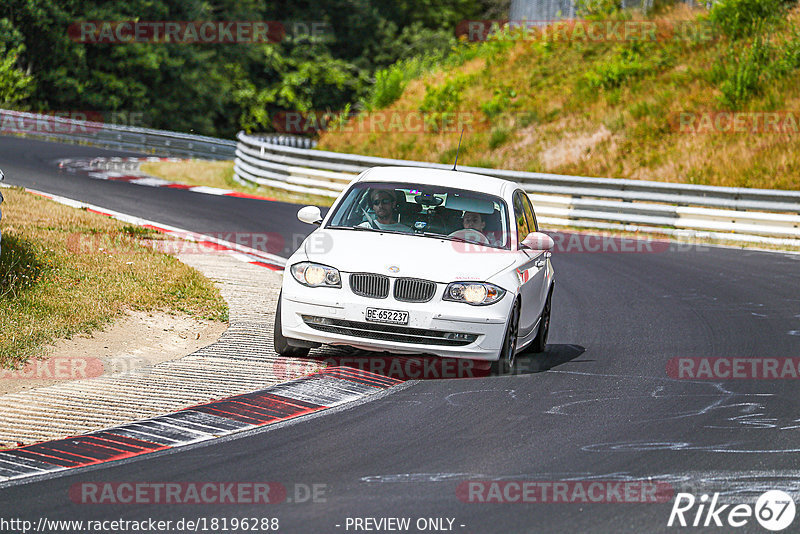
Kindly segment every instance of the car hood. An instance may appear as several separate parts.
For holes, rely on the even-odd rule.
[[[472,280],[487,281],[494,275],[510,266],[514,261],[514,253],[510,251],[421,236],[364,231],[323,229],[314,231],[304,243],[304,252],[309,260],[334,267],[344,272],[369,272],[383,274],[388,276],[420,278],[445,283],[460,280]]]

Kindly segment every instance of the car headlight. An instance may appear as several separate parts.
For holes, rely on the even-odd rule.
[[[294,278],[300,283],[309,287],[332,287],[341,288],[341,279],[339,271],[337,269],[327,266],[310,262],[301,262],[291,266],[290,270]]]
[[[443,297],[444,300],[458,302],[463,302],[472,305],[485,305],[492,304],[500,300],[507,291],[493,284],[487,283],[461,282],[452,282],[446,288]]]

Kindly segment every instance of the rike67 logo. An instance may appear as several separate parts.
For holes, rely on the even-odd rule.
[[[781,531],[787,528],[794,520],[796,509],[795,503],[790,495],[780,490],[770,490],[759,496],[754,506],[750,504],[718,504],[719,494],[715,493],[709,503],[709,496],[705,494],[698,499],[690,493],[678,493],[671,511],[667,526],[720,527],[741,527],[747,525],[754,517],[762,527],[771,531]]]

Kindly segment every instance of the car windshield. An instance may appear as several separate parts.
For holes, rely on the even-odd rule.
[[[362,182],[356,184],[347,191],[346,195],[337,205],[326,226],[328,228],[404,233],[424,237],[430,237],[469,242],[497,248],[510,249],[506,203],[499,197],[478,192],[437,186],[408,183],[374,183]]]

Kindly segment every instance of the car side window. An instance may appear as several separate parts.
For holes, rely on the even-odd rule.
[[[526,193],[520,193],[522,199],[524,210],[529,227],[531,231],[538,231],[538,226],[533,208],[530,200]]]
[[[513,199],[514,216],[517,229],[517,242],[520,243],[530,232],[528,224],[526,219],[523,205],[523,201],[519,192],[515,192]]]

